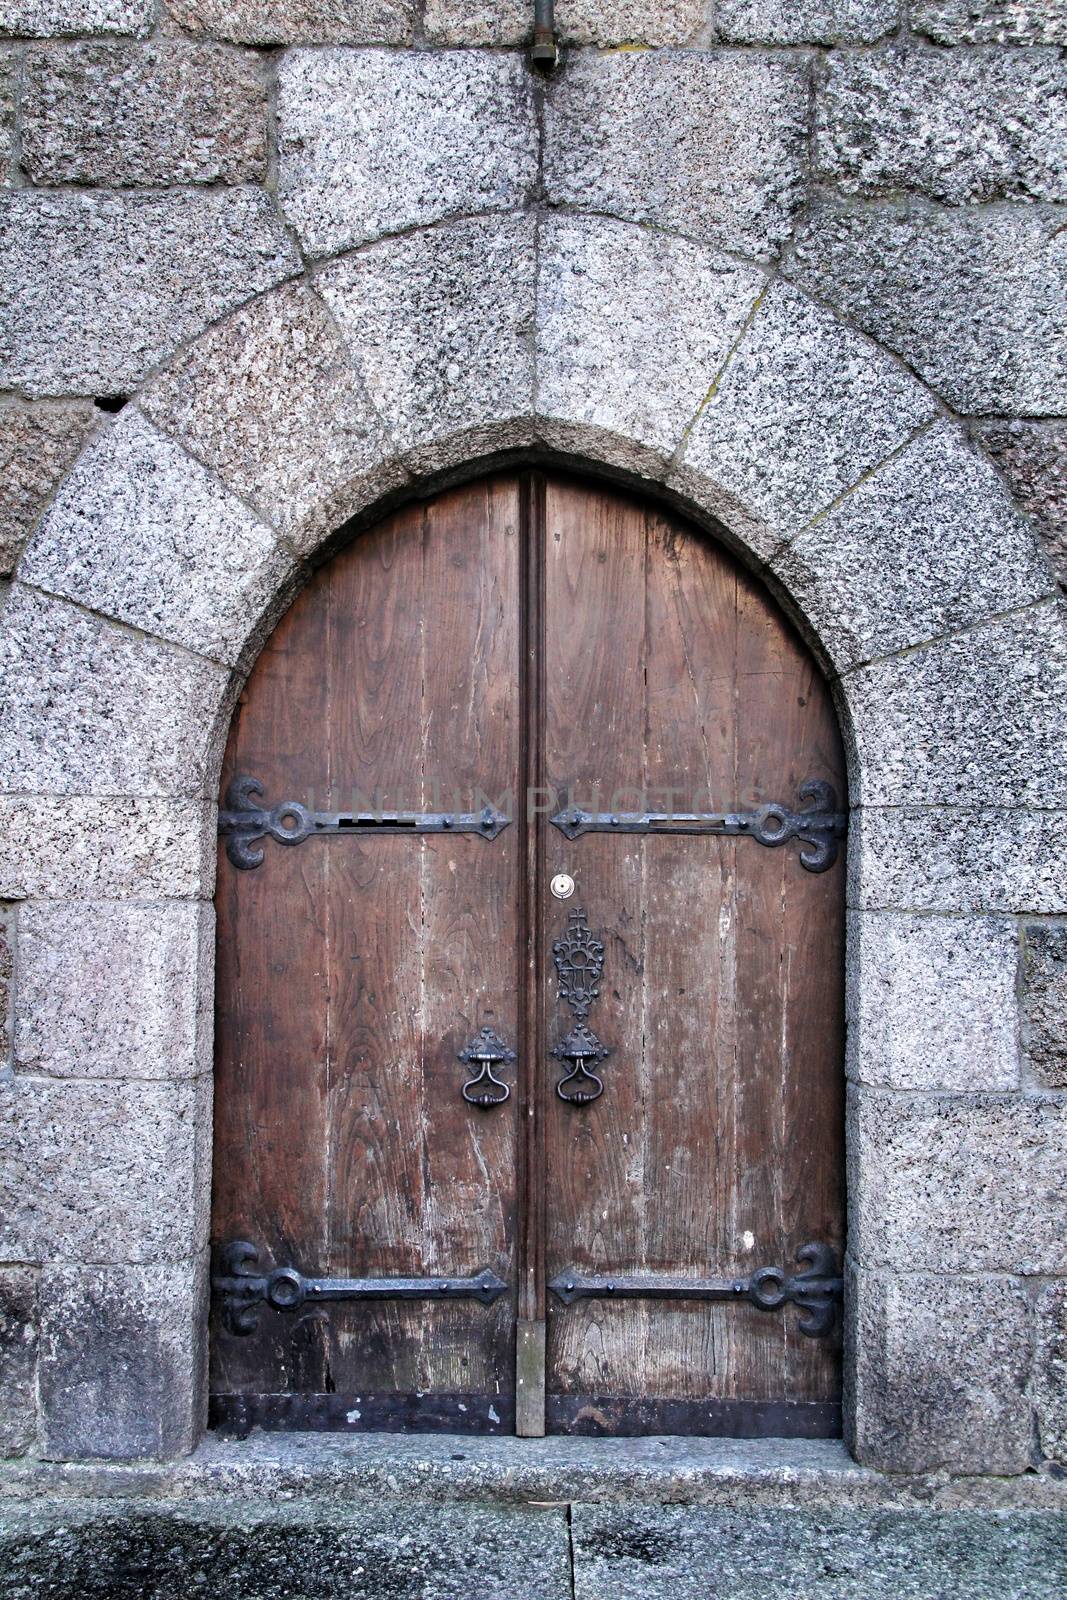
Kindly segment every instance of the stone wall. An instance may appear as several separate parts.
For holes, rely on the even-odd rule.
[[[544,79],[527,66],[532,3],[428,0],[0,0],[0,598],[8,692],[0,720],[0,1038],[5,1056],[0,1247],[0,1444],[53,1457],[172,1455],[194,1444],[200,1424],[210,1073],[212,799],[221,729],[249,658],[329,529],[404,483],[498,448],[556,449],[652,480],[718,522],[796,611],[836,677],[855,760],[850,915],[850,1440],[860,1457],[888,1470],[1020,1473],[1042,1458],[1067,1459],[1067,1254],[1062,1200],[1067,1100],[1067,873],[1055,809],[1063,804],[1065,633],[1048,559],[1067,581],[1067,2],[1053,0],[558,0],[562,64]]]

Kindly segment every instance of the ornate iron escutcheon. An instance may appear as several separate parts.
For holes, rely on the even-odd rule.
[[[484,1025],[456,1059],[473,1068],[477,1066],[478,1070],[462,1087],[461,1093],[465,1101],[481,1109],[490,1109],[505,1102],[510,1096],[510,1086],[495,1075],[492,1067],[516,1060],[516,1053],[503,1042],[491,1027]]]
[[[313,812],[298,801],[285,801],[268,808],[256,803],[264,789],[255,777],[236,776],[228,786],[225,807],[219,811],[218,833],[226,839],[226,853],[233,866],[246,871],[260,866],[265,856],[262,848],[253,848],[258,840],[268,837],[285,846],[296,846],[315,835],[346,834],[364,835],[414,833],[474,833],[492,841],[509,823],[509,818],[489,805],[476,812],[422,812],[406,811],[358,812]]]
[[[762,1267],[746,1278],[704,1279],[667,1275],[615,1276],[590,1276],[571,1271],[562,1272],[547,1285],[566,1306],[582,1298],[651,1298],[693,1300],[747,1301],[762,1311],[771,1312],[790,1302],[800,1308],[799,1332],[811,1337],[823,1337],[832,1330],[843,1289],[833,1249],[824,1243],[807,1243],[797,1251],[797,1261],[809,1263],[805,1270],[791,1274],[776,1266]]]
[[[602,1079],[588,1065],[605,1060],[610,1053],[587,1024],[588,1013],[599,994],[599,985],[604,963],[604,943],[588,929],[584,907],[571,910],[566,933],[554,942],[553,955],[558,981],[558,998],[570,1007],[575,1022],[569,1033],[553,1047],[550,1053],[558,1060],[570,1063],[571,1070],[557,1083],[557,1094],[564,1102],[584,1106],[599,1097],[604,1087]]]
[[[268,1272],[258,1268],[259,1250],[248,1241],[234,1240],[220,1248],[217,1270],[211,1281],[212,1292],[221,1297],[223,1322],[230,1333],[247,1336],[256,1330],[261,1309],[266,1305],[278,1311],[295,1311],[308,1302],[347,1301],[476,1299],[488,1307],[506,1290],[507,1284],[488,1268],[468,1277],[448,1278],[443,1277],[356,1279],[306,1277],[291,1266],[279,1266]]]
[[[593,813],[568,805],[549,820],[570,840],[588,832],[669,833],[681,835],[715,834],[750,838],[762,846],[774,849],[796,838],[803,846],[799,855],[801,865],[814,874],[827,870],[838,857],[838,842],[847,832],[847,813],[838,810],[836,793],[831,784],[811,778],[798,789],[799,800],[811,799],[812,807],[794,812],[775,802],[767,803],[750,812],[686,813],[677,812]]]

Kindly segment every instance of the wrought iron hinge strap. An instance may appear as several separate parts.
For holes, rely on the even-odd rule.
[[[467,1277],[407,1277],[360,1279],[306,1277],[291,1266],[279,1266],[268,1272],[257,1270],[259,1251],[248,1241],[235,1240],[221,1247],[218,1268],[211,1281],[212,1292],[221,1297],[223,1320],[230,1333],[250,1335],[257,1327],[259,1312],[265,1304],[279,1311],[295,1311],[308,1302],[403,1300],[442,1300],[475,1299],[488,1306],[507,1290],[507,1284],[488,1268]]]
[[[806,1270],[789,1275],[779,1266],[762,1267],[746,1278],[701,1279],[680,1275],[590,1276],[567,1270],[549,1282],[548,1288],[567,1306],[582,1298],[710,1300],[738,1302],[744,1300],[767,1313],[792,1302],[802,1310],[799,1331],[810,1337],[826,1336],[833,1327],[837,1304],[843,1297],[843,1285],[832,1248],[823,1244],[809,1243],[797,1251],[797,1261],[810,1263]]]
[[[492,841],[509,823],[510,819],[490,805],[475,812],[417,812],[413,811],[315,812],[296,801],[284,801],[270,808],[256,804],[256,797],[263,794],[262,784],[251,776],[238,776],[228,785],[225,807],[219,811],[218,833],[227,840],[226,854],[233,865],[246,871],[262,864],[264,851],[253,847],[258,840],[268,836],[281,844],[294,847],[313,835],[360,835],[450,833],[473,833]]]
[[[838,857],[838,841],[847,831],[847,813],[837,810],[836,790],[822,780],[807,780],[798,790],[799,799],[811,799],[814,803],[810,810],[792,811],[773,801],[748,812],[685,813],[652,811],[628,813],[592,812],[568,805],[549,820],[570,840],[589,832],[660,833],[683,835],[722,835],[751,838],[759,844],[773,849],[795,838],[807,847],[800,851],[800,864],[812,873],[826,871]]]

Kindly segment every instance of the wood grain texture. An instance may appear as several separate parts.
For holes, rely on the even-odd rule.
[[[708,537],[625,493],[558,475],[506,473],[399,511],[324,567],[283,619],[253,672],[232,730],[225,771],[258,775],[271,802],[292,797],[319,807],[503,808],[516,821],[495,841],[448,835],[313,839],[290,851],[267,842],[264,867],[242,874],[220,860],[214,1239],[246,1236],[305,1271],[350,1275],[466,1273],[488,1265],[510,1284],[496,1305],[393,1303],[263,1314],[258,1333],[243,1340],[212,1329],[212,1391],[246,1398],[270,1426],[388,1426],[455,1427],[469,1396],[494,1409],[489,1431],[514,1426],[515,1315],[537,1348],[546,1308],[549,1425],[561,1431],[729,1430],[830,1427],[840,1400],[839,1341],[802,1338],[794,1309],[770,1315],[746,1305],[586,1300],[566,1308],[545,1294],[546,1279],[570,1264],[587,1272],[741,1274],[792,1258],[808,1238],[843,1247],[843,860],[821,877],[803,871],[795,844],[771,851],[744,839],[590,834],[569,843],[546,819],[564,798],[594,810],[749,808],[771,798],[793,806],[806,777],[826,778],[845,794],[842,752],[829,692],[801,642],[758,584]],[[547,1054],[573,1021],[557,998],[551,946],[579,904],[606,945],[601,995],[588,1020],[612,1053],[601,1069],[605,1093],[588,1107],[563,1105],[554,1089],[566,1069]],[[457,1053],[485,1023],[518,1048],[511,1100],[489,1113],[465,1105]],[[572,901],[553,901],[546,883],[559,870],[577,879]],[[523,790],[548,788],[554,804],[521,815]],[[537,1405],[523,1402],[524,1430],[538,1431]]]

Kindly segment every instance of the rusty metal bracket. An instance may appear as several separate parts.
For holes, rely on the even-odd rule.
[[[306,1277],[288,1264],[265,1272],[258,1268],[259,1252],[252,1243],[236,1239],[220,1247],[218,1269],[211,1279],[212,1292],[221,1298],[223,1322],[232,1334],[248,1335],[256,1330],[260,1311],[265,1305],[277,1311],[292,1312],[309,1302],[348,1301],[475,1299],[488,1306],[507,1290],[507,1284],[488,1268],[467,1277],[408,1277],[360,1279]]]
[[[797,1251],[797,1261],[809,1263],[806,1270],[789,1275],[781,1266],[762,1267],[746,1278],[702,1279],[682,1275],[588,1276],[568,1269],[551,1280],[548,1287],[566,1305],[585,1298],[708,1300],[745,1301],[768,1313],[792,1302],[802,1311],[798,1327],[808,1337],[824,1337],[833,1329],[837,1305],[843,1297],[843,1285],[833,1249],[824,1243],[807,1243]]]
[[[591,832],[644,834],[721,835],[750,838],[764,847],[776,848],[796,838],[804,847],[798,857],[803,868],[817,874],[832,866],[838,855],[838,842],[847,831],[847,813],[838,810],[836,792],[830,784],[813,778],[800,785],[798,797],[814,801],[809,809],[793,811],[776,802],[769,802],[749,812],[690,813],[674,812],[595,813],[568,805],[549,820],[570,840]]]
[[[219,811],[218,834],[226,839],[226,853],[233,866],[246,871],[260,866],[264,858],[264,850],[253,848],[257,841],[268,836],[283,845],[295,847],[314,835],[346,834],[364,836],[388,834],[473,833],[492,841],[509,823],[510,819],[490,805],[476,812],[417,812],[411,811],[313,812],[298,801],[284,801],[270,808],[256,803],[264,790],[258,779],[245,775],[235,777],[228,786],[224,808]]]

